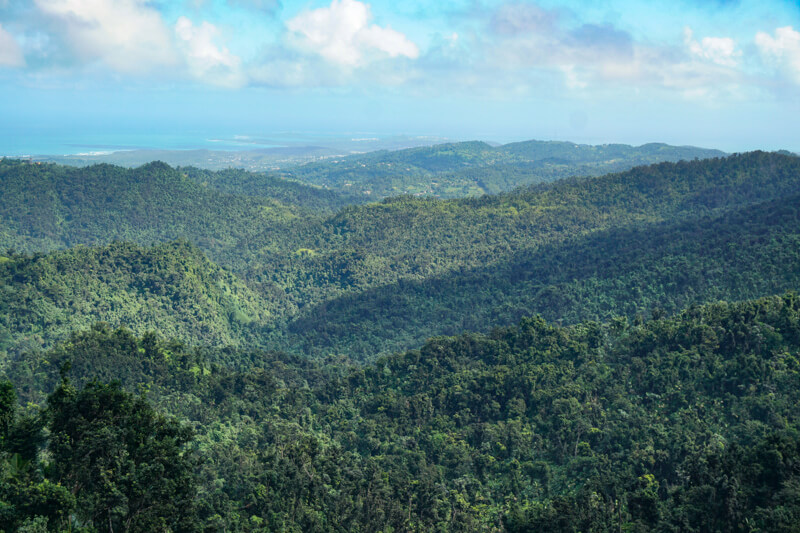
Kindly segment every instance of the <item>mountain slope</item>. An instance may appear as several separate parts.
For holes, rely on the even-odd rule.
[[[218,357],[234,354],[195,350],[102,327],[73,336],[68,343],[11,365],[9,372],[25,400],[36,400],[58,382],[59,367],[81,384],[96,376],[122,379],[129,389],[146,391],[155,403],[195,427],[198,520],[208,529],[235,531],[456,531],[594,531],[793,531],[800,512],[800,300],[793,294],[740,303],[721,303],[691,308],[675,316],[630,324],[625,320],[560,327],[535,317],[485,335],[468,334],[433,339],[420,349],[382,358],[362,368],[342,368],[336,360],[325,366],[275,354],[238,352],[238,358],[261,366],[241,372],[220,365]],[[70,371],[61,365],[76,360]]]
[[[643,225],[630,229],[611,229],[512,254],[507,261],[416,281],[401,281],[363,291],[347,294],[304,310],[289,326],[292,340],[306,353],[323,352],[346,353],[353,357],[364,358],[421,344],[427,337],[453,334],[465,330],[479,331],[515,322],[525,315],[540,314],[549,320],[571,323],[592,319],[605,321],[619,315],[630,318],[657,309],[668,312],[708,301],[752,298],[800,288],[800,195],[763,203],[718,215],[685,222]]]
[[[341,193],[284,179],[262,172],[250,172],[239,169],[230,168],[223,170],[213,171],[201,169],[194,167],[179,167],[178,170],[202,185],[211,187],[224,193],[235,195],[244,195],[253,197],[274,199],[287,206],[298,206],[318,213],[331,212],[351,204],[365,203],[368,199],[363,196],[355,196]]]
[[[330,217],[272,202],[268,209],[260,198],[229,196],[210,190],[163,165],[141,170],[133,186],[125,188],[124,169],[97,167],[85,175],[76,170],[45,166],[31,170],[38,179],[28,191],[18,183],[17,210],[4,198],[6,216],[22,224],[29,216],[41,223],[20,235],[11,224],[4,227],[6,242],[22,241],[28,247],[55,247],[82,240],[101,243],[123,236],[137,243],[166,238],[172,233],[187,234],[202,252],[237,275],[248,288],[250,326],[242,329],[225,311],[211,305],[205,315],[215,331],[203,333],[187,315],[140,315],[138,303],[122,304],[112,313],[103,301],[83,291],[90,282],[96,294],[110,295],[132,283],[107,271],[104,277],[91,277],[101,259],[85,251],[70,257],[70,273],[51,284],[79,296],[68,300],[37,296],[43,303],[5,312],[7,346],[17,346],[25,336],[38,335],[38,345],[64,337],[73,326],[104,320],[139,330],[157,328],[192,342],[258,342],[314,354],[344,353],[359,358],[420,345],[427,336],[508,324],[531,312],[567,322],[632,314],[655,307],[672,310],[703,299],[754,297],[795,287],[796,193],[800,178],[800,158],[756,152],[719,159],[654,165],[599,178],[562,180],[495,196],[448,201],[404,197],[362,206],[348,206]],[[185,274],[178,265],[153,272],[152,283],[167,287]],[[51,260],[58,265],[64,262],[57,253],[51,258],[10,256],[23,272]],[[83,190],[77,183],[90,184],[108,169],[113,196],[103,196],[103,189]],[[114,250],[123,273],[139,260]],[[47,215],[58,222],[37,240],[30,235],[48,226]],[[778,198],[785,199],[737,214],[725,214]],[[5,284],[18,289],[26,284],[7,273]],[[740,243],[743,255],[730,257],[730,247]],[[32,197],[37,186],[43,189],[41,203]],[[152,219],[139,215],[150,209],[160,214]],[[85,262],[87,277],[76,274]],[[46,180],[51,169],[59,179]],[[96,304],[104,313],[88,312]],[[726,276],[719,265],[738,276]],[[169,227],[173,219],[185,226]],[[268,320],[255,310],[270,312]]]
[[[800,158],[757,152],[720,159],[655,165],[597,178],[563,180],[495,196],[445,201],[426,198],[401,197],[363,206],[351,206],[322,221],[296,227],[277,241],[271,232],[252,238],[235,251],[238,258],[249,258],[247,266],[238,270],[251,282],[285,291],[301,307],[335,297],[347,291],[358,292],[403,280],[414,281],[505,263],[521,252],[603,230],[700,217],[720,211],[795,194],[800,184]]]
[[[0,168],[0,249],[11,247],[21,251],[45,251],[82,244],[106,244],[114,240],[125,240],[142,244],[184,238],[190,239],[211,253],[219,253],[257,229],[281,227],[300,216],[308,216],[312,213],[298,205],[288,205],[268,197],[247,197],[221,193],[189,179],[187,175],[160,162],[155,162],[131,170],[105,164],[76,168],[48,164],[32,164],[11,160],[1,160]],[[295,191],[297,184],[288,184]]]
[[[254,343],[263,328],[272,321],[280,306],[279,299],[268,301],[252,291],[233,275],[212,263],[194,245],[181,241],[145,248],[130,243],[116,243],[102,247],[80,247],[48,254],[0,256],[0,349],[16,353],[27,348],[50,345],[69,336],[70,331],[84,329],[99,320],[116,327],[123,325],[138,333],[152,330],[166,336],[180,338],[189,343],[210,345]]]
[[[454,198],[507,191],[519,186],[579,175],[597,175],[627,170],[636,166],[668,161],[690,160],[724,156],[724,152],[692,147],[678,147],[655,143],[634,147],[626,145],[582,145],[566,142],[528,141],[493,147],[486,143],[474,141],[392,151],[383,151],[310,163],[294,168],[281,171],[279,175],[341,191],[355,192],[375,199],[403,194],[431,195],[446,198]]]

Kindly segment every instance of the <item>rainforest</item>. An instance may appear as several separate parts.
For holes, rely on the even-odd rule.
[[[534,141],[499,145],[469,141],[324,159],[267,171],[174,166],[158,161],[131,168],[102,163],[74,166],[15,158],[0,159],[0,531],[459,532],[722,532],[795,531],[800,520],[800,241],[800,157],[790,152],[724,152],[666,145],[584,145]]]

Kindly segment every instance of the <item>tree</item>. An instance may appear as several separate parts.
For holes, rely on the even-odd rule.
[[[65,379],[47,401],[51,432],[50,445],[55,480],[70,490],[77,498],[77,521],[100,531],[119,532],[196,531],[194,505],[195,488],[193,455],[185,448],[192,436],[189,429],[159,414],[142,398],[134,396],[122,390],[119,383],[103,384],[93,381],[79,391]]]

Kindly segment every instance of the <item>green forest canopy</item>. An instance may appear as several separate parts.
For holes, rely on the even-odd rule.
[[[56,527],[62,509],[74,509],[85,525],[102,517],[123,518],[132,508],[125,466],[95,483],[93,463],[83,467],[83,450],[119,433],[143,474],[176,453],[196,462],[145,483],[162,483],[157,490],[195,491],[192,506],[153,509],[147,520],[184,520],[179,530],[283,531],[532,531],[792,531],[800,514],[800,397],[800,300],[793,294],[734,304],[722,302],[690,308],[674,317],[632,322],[620,319],[561,327],[535,317],[487,334],[432,339],[420,349],[388,356],[359,368],[335,359],[316,362],[275,353],[193,348],[100,325],[50,350],[17,361],[6,370],[24,400],[39,403],[44,411],[5,415],[7,431],[0,447],[0,473],[16,481],[0,490],[2,520],[23,521],[45,516]],[[93,382],[92,376],[121,379],[126,388],[142,390],[162,410],[189,422],[196,434],[183,453],[184,432],[120,390]],[[45,490],[53,495],[36,508],[20,505],[17,491]],[[51,450],[42,464],[19,465],[24,446]],[[164,429],[154,440],[138,441],[140,416]],[[71,496],[58,489],[72,476],[90,476]],[[34,424],[39,419],[49,427],[49,437],[37,440]],[[80,448],[64,448],[75,433],[88,432]],[[111,447],[103,457],[121,457]],[[109,486],[120,496],[108,500]],[[155,454],[140,447],[157,446]]]
[[[352,197],[265,176],[171,168],[160,162],[129,170],[102,164],[84,169],[0,161],[0,246],[0,279],[0,531],[486,531],[705,532],[796,531],[800,508],[800,301],[796,295],[800,241],[800,157],[756,152],[709,160],[659,164],[596,178],[572,178],[492,196],[455,200],[402,197],[362,206]],[[449,159],[420,151],[430,168],[445,172]],[[487,158],[496,148],[467,146]]]

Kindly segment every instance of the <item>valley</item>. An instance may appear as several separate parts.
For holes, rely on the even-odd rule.
[[[800,158],[789,154],[758,152],[661,162],[615,171],[584,154],[565,164],[580,176],[560,177],[551,164],[535,167],[512,159],[543,145],[493,147],[472,144],[413,149],[301,166],[283,176],[234,169],[210,170],[155,162],[131,169],[105,164],[80,167],[2,160],[0,166],[0,348],[3,424],[0,428],[0,500],[10,511],[0,516],[2,528],[14,528],[34,518],[56,530],[75,518],[133,524],[141,532],[160,522],[180,531],[607,531],[738,530],[742,521],[765,530],[790,530],[797,503],[800,414],[800,305],[795,292],[800,282]],[[345,180],[391,183],[385,168],[413,156],[424,180],[448,175],[497,185],[476,196],[462,188],[453,199],[392,193],[378,202],[348,191]],[[667,160],[685,152],[665,148]],[[99,466],[114,463],[111,475]]]

